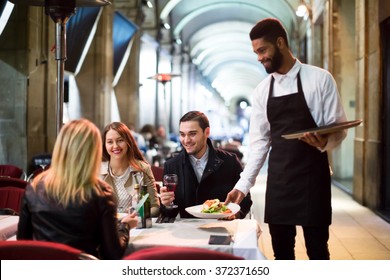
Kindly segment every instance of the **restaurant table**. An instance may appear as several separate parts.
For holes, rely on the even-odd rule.
[[[129,254],[138,250],[158,246],[170,246],[193,247],[210,249],[232,254],[242,257],[247,260],[262,260],[266,259],[259,249],[258,242],[261,232],[260,227],[256,220],[248,219],[238,219],[229,221],[212,219],[188,219],[176,219],[174,223],[156,223],[154,218],[153,223],[151,228],[133,229],[130,232],[130,236],[129,245],[126,253]],[[210,235],[232,235],[232,242],[227,245],[209,245]]]
[[[0,215],[0,240],[15,239],[17,231],[19,216]]]

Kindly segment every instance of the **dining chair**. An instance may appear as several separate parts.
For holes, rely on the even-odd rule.
[[[26,177],[26,173],[22,169],[15,165],[9,164],[1,164],[0,167],[0,177],[3,178],[3,177],[8,178],[14,178],[21,179],[25,180],[27,176]]]
[[[21,188],[10,186],[12,187],[1,187],[0,190],[0,209],[2,213],[7,213],[5,212],[11,213],[10,209],[14,210],[13,215],[19,213],[21,203],[25,190]]]
[[[232,254],[218,251],[211,250],[203,248],[186,247],[166,246],[158,246],[140,250],[125,256],[122,260],[243,260],[243,258]]]
[[[163,181],[163,175],[164,171],[163,167],[156,166],[152,165],[151,168],[153,175],[156,181]]]
[[[53,242],[32,240],[19,240],[13,241],[0,241],[0,259],[3,260],[98,260],[95,256],[85,253],[78,249],[65,244]]]
[[[25,180],[20,179],[16,178],[6,177],[0,177],[0,188],[5,187],[15,187],[23,189],[25,189],[28,184],[29,183]]]

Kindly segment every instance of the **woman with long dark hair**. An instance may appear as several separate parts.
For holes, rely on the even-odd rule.
[[[100,173],[103,180],[113,186],[118,199],[118,212],[127,212],[130,206],[135,184],[147,185],[147,187],[151,202],[151,215],[156,218],[159,214],[159,201],[155,184],[155,180],[150,165],[143,156],[129,128],[124,124],[120,122],[113,122],[105,127],[102,134],[103,142],[103,160]]]

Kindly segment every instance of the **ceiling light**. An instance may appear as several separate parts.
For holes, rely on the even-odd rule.
[[[248,106],[248,102],[244,101],[241,101],[239,104],[240,108],[242,109],[246,109]]]
[[[148,77],[148,79],[152,79],[162,83],[164,84],[171,81],[173,77],[179,77],[180,75],[180,74],[162,73],[158,73],[150,77]]]
[[[299,17],[304,17],[308,12],[307,6],[304,4],[300,4],[302,5],[299,5],[296,11],[296,15]]]
[[[296,14],[299,17],[303,17],[305,21],[306,20],[309,18],[310,14],[310,12],[311,12],[309,7],[302,1],[301,0],[301,4],[297,7]]]
[[[182,40],[179,38],[178,37],[175,41],[177,45],[182,45]]]
[[[152,1],[148,0],[144,0],[141,2],[149,8],[153,8],[153,4]]]

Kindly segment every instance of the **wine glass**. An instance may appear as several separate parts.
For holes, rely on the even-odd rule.
[[[163,178],[163,185],[166,187],[167,191],[174,192],[177,186],[178,182],[178,176],[175,174],[165,174]],[[173,200],[170,205],[166,207],[170,209],[177,208],[178,206],[173,203]]]

